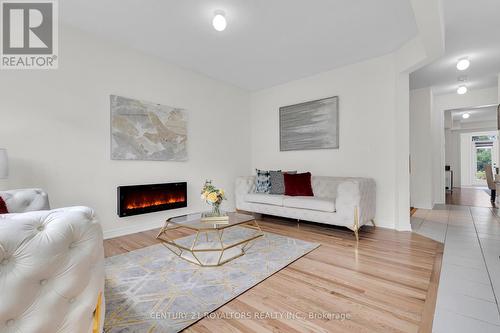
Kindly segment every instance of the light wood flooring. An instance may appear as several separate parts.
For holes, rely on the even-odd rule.
[[[355,242],[354,234],[346,229],[307,223],[298,224],[290,220],[264,217],[259,222],[263,230],[308,241],[321,243],[321,246],[223,306],[216,311],[217,318],[203,318],[183,332],[196,333],[215,332],[219,333],[232,332],[316,332],[431,332],[443,250],[443,244],[413,233],[365,226],[361,230],[359,243]],[[131,251],[158,243],[155,238],[157,230],[105,240],[105,255],[110,256]],[[238,320],[221,318],[239,312],[252,313],[254,318]],[[346,314],[349,319],[337,320],[331,314]],[[282,315],[296,315],[296,319],[278,318]],[[179,232],[177,236],[182,237],[185,233]]]
[[[459,205],[481,207],[495,207],[494,203],[490,202],[490,195],[485,188],[471,188],[464,187],[460,188],[453,188],[453,192],[447,191],[446,194],[446,204]]]

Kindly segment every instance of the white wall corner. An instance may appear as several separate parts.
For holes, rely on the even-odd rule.
[[[417,26],[419,31],[418,36],[425,50],[426,56],[425,63],[420,65],[422,66],[435,60],[443,55],[445,51],[445,31],[444,18],[441,0],[411,0]]]
[[[410,166],[409,162],[410,150],[410,134],[409,93],[409,73],[397,73],[395,93],[396,93],[395,124],[394,134],[395,138],[395,156],[396,160],[395,185],[396,186],[395,193],[395,229],[405,229],[410,228],[410,218],[409,214],[410,208]]]
[[[418,32],[416,36],[405,44],[398,50],[395,53],[396,68],[401,72],[412,72],[428,64],[443,55],[445,51],[445,37],[444,20],[441,0],[411,0],[413,10]]]
[[[411,184],[411,205],[416,208],[432,209],[433,205],[432,158],[432,135],[428,132],[432,127],[433,116],[432,113],[432,92],[429,87],[410,91],[410,138],[411,170],[410,178]]]
[[[432,175],[433,193],[433,204],[445,204],[445,141],[444,118],[444,114],[443,110],[436,110],[434,100],[434,95],[431,93],[432,119],[431,127],[432,149],[432,165],[433,171]]]
[[[409,73],[423,66],[444,54],[445,47],[444,42],[444,23],[441,4],[441,0],[411,0],[418,32],[417,36],[405,44],[398,50],[394,54],[396,73],[396,92],[395,137],[396,145],[395,202],[396,200],[395,212],[396,230],[411,230],[409,213],[410,201],[410,175],[409,171],[410,165],[409,159],[410,153],[410,116]],[[430,122],[432,102],[432,95],[429,90],[430,95],[426,115]],[[427,207],[432,206],[431,202],[424,202],[420,205]]]

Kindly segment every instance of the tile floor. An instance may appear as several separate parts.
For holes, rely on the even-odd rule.
[[[441,242],[445,244],[433,329],[433,333],[463,332],[500,333],[500,310],[498,302],[500,297],[500,210],[495,208],[487,208],[452,205],[437,205],[433,210],[418,209],[411,219],[413,231]]]

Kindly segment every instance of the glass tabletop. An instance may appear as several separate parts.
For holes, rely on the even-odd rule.
[[[167,221],[173,224],[187,228],[195,230],[215,230],[222,229],[250,222],[256,219],[251,215],[244,214],[233,212],[227,212],[228,217],[228,221],[220,222],[216,222],[202,221],[201,219],[203,213],[195,213],[169,218]]]

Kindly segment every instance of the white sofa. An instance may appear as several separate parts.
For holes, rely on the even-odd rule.
[[[295,196],[255,193],[255,176],[237,177],[235,191],[236,209],[243,211],[278,216],[347,227],[353,231],[358,240],[358,231],[360,227],[369,222],[374,223],[376,203],[376,189],[375,180],[368,178],[350,178],[313,176],[311,180],[314,197]]]
[[[0,196],[5,202],[10,214],[0,215],[0,332],[33,333],[75,333],[102,332],[104,313],[104,261],[102,231],[93,211],[86,207],[73,207],[49,210],[48,195],[39,189],[25,189],[0,192]]]

